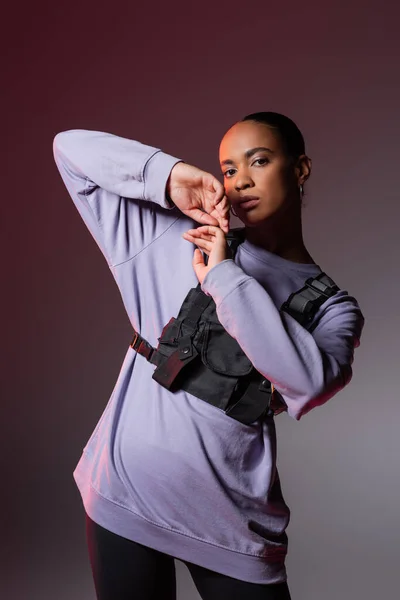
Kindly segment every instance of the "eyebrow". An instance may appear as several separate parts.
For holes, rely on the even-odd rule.
[[[251,149],[250,149],[245,152],[245,156],[247,159],[259,151],[265,151],[272,154],[275,152],[266,147],[256,147]],[[234,164],[234,161],[228,159],[221,162],[221,166]]]

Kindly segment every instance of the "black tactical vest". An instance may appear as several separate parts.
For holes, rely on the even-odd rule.
[[[217,317],[215,301],[201,290],[201,284],[194,288],[190,289],[181,307],[177,317],[172,317],[163,329],[156,350],[136,331],[130,346],[157,367],[152,376],[155,381],[172,392],[181,389],[223,410],[225,414],[245,424],[250,424],[260,418],[270,417],[286,409],[286,405],[277,390],[272,390],[271,382],[256,370],[235,339],[224,328]],[[308,278],[304,287],[291,295],[281,308],[305,326],[312,320],[317,310],[325,301],[339,290],[335,283],[322,272],[315,278]],[[233,258],[240,243],[244,241],[245,228],[232,229],[226,236]]]

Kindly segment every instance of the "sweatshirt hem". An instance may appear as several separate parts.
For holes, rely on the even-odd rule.
[[[80,489],[85,510],[89,517],[98,524],[113,533],[164,553],[184,562],[189,562],[242,581],[263,584],[271,584],[286,582],[287,578],[284,560],[286,555],[264,557],[240,552],[212,544],[200,539],[181,533],[151,522],[125,507],[110,500],[103,496],[87,482],[82,485],[86,490]],[[81,478],[74,472],[74,477],[77,482]]]

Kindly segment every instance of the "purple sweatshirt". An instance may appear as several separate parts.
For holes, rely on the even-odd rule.
[[[287,527],[291,514],[282,496],[276,461],[276,436],[273,418],[245,425],[224,414],[222,410],[183,391],[170,392],[151,379],[155,367],[129,346],[112,394],[85,448],[73,474],[87,514],[105,529],[168,554],[240,580],[256,583],[278,583],[286,580]],[[55,135],[53,146],[55,161],[69,194],[105,258],[117,284],[132,326],[155,348],[164,325],[177,314],[189,289],[199,284],[191,264],[195,246],[182,238],[182,233],[199,225],[167,202],[164,189],[172,167],[180,160],[152,147],[108,133],[72,129]],[[354,348],[358,347],[364,320],[356,300],[343,289],[326,301],[314,316],[312,333],[279,308],[289,295],[303,286],[306,279],[321,272],[319,265],[293,263],[246,241],[240,245],[234,260],[228,258],[212,268],[203,281],[202,290],[214,299],[219,320],[231,336],[236,339],[257,370],[273,383],[287,404],[287,413],[297,421],[314,406],[323,404],[351,380]]]

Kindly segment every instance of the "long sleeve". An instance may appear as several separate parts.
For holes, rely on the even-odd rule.
[[[168,203],[165,193],[166,182],[173,167],[180,159],[171,156],[156,148],[108,133],[86,130],[69,130],[57,134],[53,141],[53,155],[60,174],[69,193],[82,218],[95,239],[110,266],[129,260],[160,236],[179,216],[179,211]]]
[[[364,318],[355,299],[342,290],[324,303],[315,316],[311,333],[289,315],[279,310],[263,287],[254,278],[249,276],[229,258],[212,268],[203,280],[202,290],[214,299],[219,320],[231,336],[235,338],[256,369],[272,382],[287,404],[289,415],[297,420],[313,408],[324,403],[351,381],[354,349],[359,346]]]

